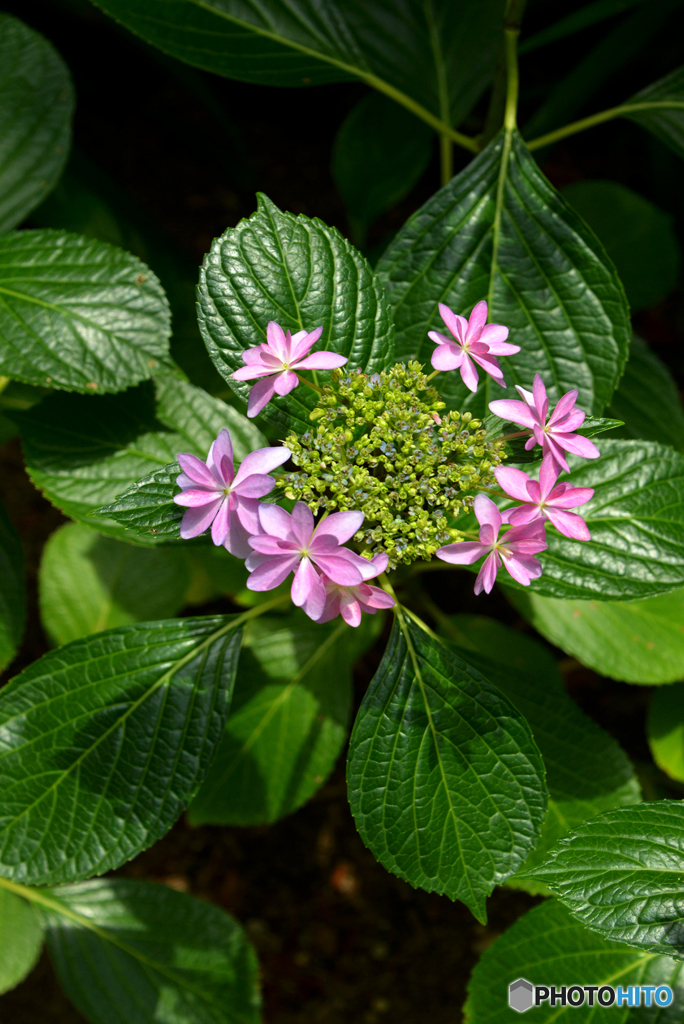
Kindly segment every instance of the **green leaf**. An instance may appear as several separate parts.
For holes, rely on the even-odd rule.
[[[381,94],[371,93],[354,107],[342,124],[335,139],[332,156],[332,175],[345,204],[352,232],[361,246],[365,242],[365,230],[383,213],[404,198],[423,175],[432,156],[434,132],[408,111]]]
[[[546,598],[535,593],[507,590],[507,595],[517,609],[548,640],[602,675],[627,682],[652,685],[673,682],[684,677],[684,590],[680,590],[639,601],[581,601]]]
[[[556,900],[547,900],[521,917],[486,950],[472,972],[464,1012],[468,1024],[509,1024],[521,1016],[508,1006],[509,985],[521,978],[534,985],[563,985],[622,986],[623,990],[632,985],[670,985],[675,993],[670,1009],[618,1006],[597,1009],[595,994],[593,1007],[589,1006],[587,996],[582,1007],[554,1005],[548,999],[533,1010],[533,1020],[540,1022],[564,1021],[585,1024],[598,1019],[613,1024],[645,1024],[656,1021],[660,1024],[676,1024],[680,1019],[684,988],[681,966],[669,957],[637,952],[621,943],[608,940],[589,931],[572,919],[567,910]]]
[[[313,351],[330,350],[349,357],[349,368],[359,368],[369,373],[383,369],[393,362],[393,330],[389,307],[380,283],[365,258],[334,229],[317,220],[280,211],[266,196],[258,195],[258,211],[215,240],[202,266],[198,291],[198,314],[200,327],[212,360],[232,389],[246,401],[253,382],[236,382],[231,374],[243,364],[242,351],[266,342],[267,323],[275,319],[283,329],[311,331],[323,325],[323,333]],[[309,413],[317,403],[318,394],[302,384],[284,398],[274,395],[263,414],[280,425],[310,429]]]
[[[24,557],[20,539],[7,515],[4,507],[0,504],[0,670],[6,667],[14,657],[23,635],[25,620]]]
[[[368,619],[354,632],[341,619],[327,624],[312,623],[300,612],[281,620],[256,619],[247,632],[231,711],[219,749],[200,791],[187,812],[191,824],[255,825],[272,822],[290,813],[306,802],[328,777],[346,740],[352,699],[352,666],[369,635]]]
[[[112,878],[53,889],[41,895],[41,909],[46,920],[48,946],[59,980],[78,1010],[94,1024],[260,1024],[257,958],[238,923],[218,907],[157,884]]]
[[[169,363],[170,316],[167,299],[157,278],[147,266],[131,254],[105,243],[54,230],[14,232],[0,237],[0,373],[27,383],[86,393],[117,392],[148,378]]]
[[[456,5],[446,0],[390,0],[328,0],[324,6],[319,0],[262,0],[255,7],[236,0],[209,0],[201,4],[187,0],[171,4],[162,0],[97,0],[101,8],[136,33],[168,53],[198,67],[232,78],[265,85],[296,86],[361,79],[438,126],[440,117],[449,125],[461,123],[490,79],[499,51],[503,22],[502,0],[463,0]]]
[[[680,156],[684,158],[684,65],[632,96],[627,102],[630,106],[634,104],[644,104],[644,108],[628,114],[629,119],[641,125],[664,142]]]
[[[186,509],[173,502],[173,495],[180,493],[176,481],[182,469],[176,461],[155,470],[119,494],[114,502],[96,509],[90,514],[95,527],[100,517],[116,522],[124,531],[124,535],[132,540],[134,535],[143,542],[158,542],[178,540],[180,536],[180,524]]]
[[[241,637],[239,616],[177,619],[116,628],[72,643],[42,657],[0,691],[0,873],[21,883],[43,885],[76,880],[117,867],[165,834],[182,811],[204,775],[222,731],[232,691]]]
[[[525,717],[544,760],[549,799],[540,841],[525,862],[525,871],[544,860],[550,848],[559,838],[584,821],[613,807],[640,802],[641,794],[631,763],[618,743],[583,712],[567,693],[555,659],[541,644],[494,620],[478,616],[457,615],[449,617],[442,630],[445,636],[459,648],[458,653],[500,689]],[[544,888],[537,883],[524,882],[513,876],[507,884],[537,892]]]
[[[649,200],[623,185],[607,180],[583,180],[563,188],[563,196],[595,232],[615,266],[625,289],[632,312],[651,307],[664,299],[676,285],[681,265],[681,252],[673,227],[671,217]]]
[[[53,395],[27,412],[14,415],[20,427],[28,472],[33,482],[50,501],[70,516],[101,532],[131,540],[137,536],[114,521],[90,518],[88,514],[109,503],[142,478],[174,461],[179,452],[188,452],[204,459],[211,443],[224,426],[230,430],[237,459],[268,443],[256,427],[230,406],[183,381],[166,377],[116,396],[89,397],[70,395]],[[155,536],[140,534],[136,538],[154,544]]]
[[[640,438],[671,445],[678,450],[684,452],[684,411],[677,386],[668,369],[641,339],[633,336],[630,346],[630,353],[623,377],[607,411],[625,424],[610,436]]]
[[[654,693],[648,707],[647,724],[647,734],[650,750],[657,765],[672,778],[684,783],[684,685],[676,684],[659,689]]]
[[[505,442],[505,450],[507,459],[515,464],[532,463],[541,463],[541,449],[537,446],[529,450],[524,447],[529,437],[525,436],[510,439]],[[580,435],[591,438],[607,431],[613,431],[624,426],[623,421],[619,419],[603,418],[587,416],[584,422],[576,431]],[[507,421],[503,421],[492,413],[488,413],[483,418],[483,426],[490,438],[518,432],[520,426]]]
[[[5,232],[18,225],[43,199],[54,187],[61,173],[68,154],[71,138],[71,123],[74,105],[74,94],[69,71],[58,53],[44,37],[10,15],[2,13],[0,17],[0,66],[3,72],[0,87],[0,232]]]
[[[681,801],[663,800],[610,811],[583,824],[553,848],[545,864],[532,870],[533,877],[544,881],[582,924],[610,939],[682,960],[684,956],[684,933],[682,847],[684,843],[684,806]]]
[[[108,628],[140,621],[168,618],[181,610],[190,579],[189,567],[181,552],[176,550],[143,550],[101,535],[79,523],[72,523],[61,527],[51,536],[43,552],[39,575],[40,617],[47,632],[56,644],[64,644]]]
[[[547,530],[548,549],[539,556],[544,575],[531,584],[531,591],[546,596],[588,600],[637,599],[675,590],[684,586],[684,457],[666,446],[644,441],[615,440],[598,442],[602,458],[575,464],[568,479],[574,486],[594,487],[595,497],[580,510],[593,535],[590,542],[573,541],[551,529]]]
[[[510,327],[510,341],[522,347],[519,354],[502,360],[507,382],[530,387],[535,373],[541,373],[553,402],[569,389],[578,388],[580,408],[599,416],[610,400],[624,366],[629,340],[628,311],[625,296],[613,267],[595,236],[540,172],[517,132],[509,149],[501,132],[480,155],[408,220],[384,254],[377,269],[394,310],[397,354],[400,358],[414,357],[428,365],[434,346],[427,336],[428,329],[445,330],[437,309],[440,301],[462,315],[484,298],[489,302],[489,320]],[[475,397],[462,384],[459,372],[438,375],[435,382],[450,407],[468,408],[482,416],[490,399],[504,396],[486,375]],[[494,253],[495,234],[499,243]]]
[[[623,13],[630,7],[639,5],[649,0],[594,0],[560,19],[548,27],[536,33],[532,36],[523,38],[519,46],[518,51],[521,56],[536,49],[550,44],[602,21]]]
[[[395,623],[387,650],[363,701],[352,731],[348,765],[348,783],[351,808],[363,841],[386,868],[416,886],[464,901],[479,920],[486,921],[485,900],[492,890],[518,869],[538,841],[546,806],[543,763],[527,722],[501,691],[447,647],[432,639],[409,623]]]
[[[33,905],[25,899],[2,887],[0,882],[0,934],[2,938],[0,945],[0,995],[15,987],[30,973],[39,958],[44,939],[42,923]]]

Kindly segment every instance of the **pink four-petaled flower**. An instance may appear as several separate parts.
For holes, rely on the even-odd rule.
[[[291,335],[290,330],[284,331],[277,322],[270,321],[267,326],[267,342],[243,351],[243,359],[246,365],[233,372],[233,378],[240,381],[260,378],[250,391],[247,414],[250,418],[255,417],[275,394],[285,396],[298,385],[299,379],[295,371],[299,369],[314,369],[329,370],[343,366],[349,360],[345,357],[325,350],[309,354],[311,348],[321,336],[322,326],[311,332],[301,331]]]
[[[286,447],[274,447],[261,449],[246,455],[235,474],[231,439],[228,429],[223,429],[211,446],[206,463],[194,455],[186,453],[177,454],[182,471],[176,480],[183,493],[174,496],[174,503],[188,508],[181,522],[180,533],[182,539],[194,538],[211,526],[213,544],[223,545],[237,557],[244,558],[252,551],[247,540],[252,534],[260,532],[258,513],[259,499],[269,493],[275,485],[275,479],[267,474],[288,460],[292,452]]]
[[[340,615],[349,626],[356,627],[361,623],[362,612],[374,615],[378,609],[385,609],[393,607],[395,603],[394,599],[382,589],[364,582],[354,586],[341,586],[324,574],[322,578],[326,592],[326,602],[322,613],[317,621],[326,622]],[[372,572],[368,572],[365,577],[366,581],[386,571],[388,560],[387,554],[379,553],[369,560],[369,571],[372,566]]]
[[[584,422],[585,413],[574,406],[579,391],[573,390],[562,396],[547,421],[549,405],[546,389],[540,375],[536,373],[531,393],[519,386],[515,386],[524,401],[498,400],[489,403],[490,410],[501,418],[531,429],[532,435],[524,446],[529,450],[537,443],[541,445],[543,455],[551,454],[561,470],[569,471],[565,451],[590,459],[600,458],[600,452],[590,440],[573,432]]]
[[[552,456],[547,454],[542,461],[538,482],[531,479],[526,473],[512,467],[497,467],[494,471],[497,481],[507,494],[525,504],[502,512],[502,519],[512,526],[521,526],[540,518],[546,518],[563,534],[569,538],[584,541],[592,539],[584,518],[566,510],[583,505],[594,496],[593,488],[577,488],[566,482],[556,483],[559,470]]]
[[[510,330],[502,325],[486,323],[488,309],[487,302],[483,300],[475,305],[468,320],[454,312],[442,302],[438,306],[443,320],[453,337],[449,337],[436,331],[430,331],[427,336],[439,346],[432,352],[431,363],[436,370],[445,371],[459,368],[464,383],[473,392],[477,391],[478,375],[475,362],[505,389],[503,374],[496,357],[512,355],[520,351],[520,347],[506,342]]]
[[[498,508],[490,498],[480,494],[475,498],[474,511],[480,525],[479,542],[464,541],[441,547],[436,553],[440,559],[455,564],[472,564],[483,555],[487,555],[476,580],[474,590],[477,595],[484,589],[489,594],[493,587],[498,570],[502,564],[514,579],[525,586],[542,574],[541,564],[532,555],[547,549],[543,519],[537,519],[525,525],[513,527],[498,539],[503,520]]]
[[[271,590],[280,585],[294,569],[295,574],[291,590],[292,601],[302,608],[311,619],[318,620],[323,613],[327,598],[325,585],[315,566],[337,585],[355,587],[376,574],[369,561],[343,546],[359,529],[364,519],[363,512],[349,511],[334,513],[315,525],[312,511],[301,501],[296,503],[291,514],[279,506],[262,504],[258,510],[262,535],[250,537],[249,543],[253,550],[244,564],[251,573],[246,584],[248,588],[255,591]]]

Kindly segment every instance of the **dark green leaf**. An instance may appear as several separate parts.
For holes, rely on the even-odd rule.
[[[645,3],[649,0],[594,0],[594,2],[586,4],[530,37],[523,38],[518,51],[521,56],[536,49],[562,39],[606,19],[621,14],[630,7]]]
[[[527,722],[501,691],[449,649],[406,622],[402,629],[396,621],[384,658],[364,698],[353,728],[348,765],[348,785],[352,810],[363,841],[386,868],[416,886],[464,901],[479,920],[486,921],[485,900],[492,890],[518,869],[538,841],[546,806],[543,763]]]
[[[41,230],[12,233],[0,237],[0,372],[24,382],[86,393],[117,392],[150,377],[169,363],[170,314],[165,294],[153,272],[134,256],[108,244],[59,231]]]
[[[101,8],[148,41],[190,64],[228,77],[266,85],[296,86],[327,83],[359,78],[424,116],[458,124],[476,101],[490,78],[498,55],[503,23],[502,0],[463,0],[457,4],[444,0],[331,0],[262,0],[257,7],[235,0],[209,0],[201,5],[185,0],[171,5],[163,0],[97,0]]]
[[[671,777],[684,783],[684,686],[680,683],[661,688],[654,693],[648,707],[647,728],[648,741],[654,760],[659,767]],[[684,675],[683,669],[679,676]]]
[[[548,640],[602,675],[632,683],[651,684],[671,683],[684,677],[684,590],[636,601],[594,601],[566,600],[544,597],[532,592],[507,591],[507,595],[521,614]]]
[[[537,446],[529,450],[524,447],[528,437],[524,436],[507,440],[505,444],[505,450],[508,460],[516,464],[541,462],[541,449]],[[624,426],[622,420],[587,416],[583,424],[577,429],[577,433],[589,438],[596,436],[607,431]],[[504,421],[492,413],[488,413],[483,419],[483,425],[488,435],[492,439],[498,436],[519,432],[519,425]]]
[[[509,985],[521,978],[536,986],[565,985],[622,986],[623,991],[634,985],[670,985],[675,992],[670,1008],[614,1006],[597,1008],[596,994],[592,1008],[586,995],[583,1007],[552,1005],[549,999],[533,1010],[533,1020],[550,1024],[559,1020],[583,1024],[598,1020],[621,1024],[679,1024],[684,988],[681,965],[668,957],[636,952],[623,944],[592,933],[572,919],[567,910],[557,900],[547,900],[520,918],[484,952],[471,975],[464,1012],[468,1024],[510,1024],[521,1016],[508,1005]]]
[[[0,994],[12,989],[26,977],[36,964],[43,945],[43,928],[42,923],[33,905],[25,899],[3,887],[0,882],[0,934],[2,938],[0,945]]]
[[[531,870],[533,877],[543,880],[581,923],[609,939],[684,960],[684,874],[682,858],[684,839],[684,804],[680,801],[663,800],[610,811],[581,825],[553,848],[545,864]]]
[[[629,760],[617,742],[586,715],[568,695],[554,657],[540,644],[492,619],[476,616],[455,615],[444,624],[443,634],[460,649],[458,653],[501,690],[526,718],[544,760],[549,796],[548,808],[540,841],[525,862],[525,871],[544,860],[551,846],[563,835],[582,822],[611,808],[640,801],[640,788]],[[523,882],[513,875],[508,884],[539,891],[538,883]]]
[[[630,105],[635,104],[654,105],[627,115],[630,119],[643,126],[664,142],[680,156],[684,158],[684,65],[639,92],[626,102]]]
[[[13,659],[23,634],[25,619],[24,556],[19,537],[8,517],[4,507],[0,504],[0,671]]]
[[[51,536],[43,552],[39,575],[40,612],[43,626],[56,644],[64,644],[111,627],[170,617],[181,609],[190,580],[189,567],[183,552],[175,549],[141,549],[101,535],[79,523],[72,523],[61,527]]]
[[[58,888],[41,895],[41,905],[47,928],[48,947],[60,982],[79,1011],[94,1024],[260,1024],[257,959],[238,922],[217,907],[160,885],[125,879],[107,879]]]
[[[628,312],[624,293],[611,264],[594,235],[543,176],[516,133],[508,156],[503,134],[498,135],[476,159],[407,221],[378,264],[378,274],[384,282],[395,314],[397,355],[429,362],[435,344],[426,337],[429,329],[445,330],[438,312],[439,301],[461,314],[470,311],[478,300],[488,299],[490,321],[510,327],[510,341],[521,346],[521,353],[502,361],[507,382],[530,387],[536,371],[543,376],[552,401],[574,387],[579,390],[578,404],[587,412],[600,415],[614,393],[626,358],[629,336]],[[473,397],[462,384],[458,371],[439,375],[435,382],[450,407],[469,408],[482,416],[488,401],[505,395],[487,376]],[[500,215],[497,256],[492,251],[497,210]]]
[[[332,156],[332,173],[338,189],[344,201],[353,235],[361,246],[365,240],[365,232],[375,219],[406,196],[421,177],[431,159],[434,133],[426,124],[385,96],[375,93],[364,97],[352,110],[343,123],[335,139]]]
[[[130,540],[138,539],[152,543],[157,539],[149,533],[136,535],[112,520],[90,518],[89,513],[110,502],[142,478],[174,461],[179,452],[188,452],[205,459],[211,443],[224,426],[230,430],[237,459],[241,460],[248,451],[267,446],[267,442],[257,428],[230,406],[185,382],[168,377],[115,396],[94,397],[55,395],[16,418],[20,425],[27,467],[34,484],[46,494],[50,501],[72,518],[83,521],[94,529]]]
[[[2,13],[0,17],[0,66],[3,72],[0,87],[0,232],[5,232],[19,224],[33,208],[37,206],[56,184],[67,158],[71,136],[71,122],[74,104],[74,93],[68,69],[59,55],[45,38],[12,16]]]
[[[170,828],[201,781],[221,735],[230,700],[240,646],[239,616],[181,619],[121,627],[77,641],[44,656],[9,683],[0,693],[0,873],[22,883],[43,885],[77,880],[115,868],[154,842]]]
[[[324,625],[312,622],[298,611],[290,619],[272,620],[257,619],[248,630],[239,668],[233,703],[222,741],[202,787],[187,813],[192,824],[254,825],[275,821],[303,805],[329,776],[346,738],[352,699],[352,665],[369,633],[369,618],[354,632],[341,619]]]
[[[96,509],[90,514],[95,527],[101,518],[115,522],[125,531],[123,535],[132,539],[135,535],[141,542],[180,540],[180,524],[186,509],[173,502],[173,496],[180,492],[176,481],[181,470],[177,461],[157,469],[133,484],[119,495],[114,502]]]
[[[670,217],[649,200],[623,185],[607,180],[583,180],[566,187],[562,194],[595,232],[616,268],[633,312],[656,305],[672,291],[678,279],[681,261],[681,252]]]
[[[677,386],[668,369],[648,346],[637,337],[632,337],[629,359],[623,376],[607,412],[621,419],[624,425],[614,432],[610,437],[623,437],[638,438],[669,444],[680,451],[684,451],[684,411]]]
[[[275,319],[283,329],[311,331],[323,325],[323,333],[313,350],[330,350],[349,357],[349,366],[371,373],[391,364],[393,357],[393,330],[389,307],[382,288],[366,259],[335,230],[317,220],[280,211],[268,198],[260,194],[258,211],[215,240],[203,264],[198,292],[198,318],[205,342],[215,365],[234,391],[246,401],[252,382],[235,382],[231,374],[243,364],[242,351],[265,342],[267,322]],[[284,399],[274,395],[263,414],[280,425],[310,429],[309,414],[319,399],[315,391],[301,384]]]

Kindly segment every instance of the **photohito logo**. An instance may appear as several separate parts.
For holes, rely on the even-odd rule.
[[[642,985],[624,986],[570,985],[552,986],[533,985],[525,979],[520,978],[509,985],[508,1003],[511,1008],[521,1013],[544,1003],[554,1006],[580,1007],[584,1005],[606,1007],[614,1005],[631,1007],[646,1006],[667,1007],[673,1002],[673,991],[669,985]]]

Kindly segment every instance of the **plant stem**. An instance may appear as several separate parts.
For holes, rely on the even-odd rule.
[[[614,107],[571,123],[535,139],[527,143],[528,150],[532,151],[554,143],[562,139],[617,117],[626,116],[630,113],[658,109],[675,109],[684,110],[684,101],[670,100],[646,101],[636,103],[629,103]]]
[[[502,441],[514,439],[525,436],[532,436],[532,430],[524,430],[522,431],[516,432],[494,438],[491,443],[494,443],[498,441]]]
[[[434,370],[427,378],[428,382],[434,379],[441,371],[437,370]]]
[[[445,134],[440,134],[440,157],[441,179],[442,186],[446,185],[453,176],[453,143],[450,137]]]
[[[304,377],[299,374],[295,374],[300,382],[308,386],[319,394],[323,394],[323,390],[316,384],[310,381]]]

